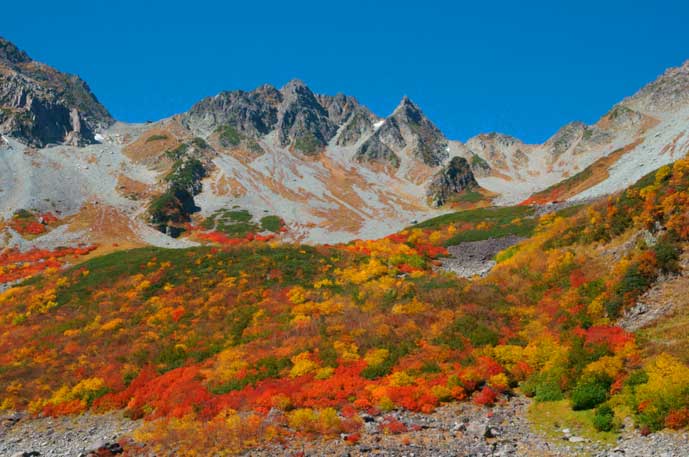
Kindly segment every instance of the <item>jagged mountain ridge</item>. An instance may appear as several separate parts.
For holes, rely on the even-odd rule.
[[[448,139],[407,96],[390,115],[382,119],[351,96],[314,94],[303,82],[295,79],[279,89],[266,84],[252,91],[228,91],[203,99],[186,112],[148,125],[115,123],[88,90],[80,103],[68,104],[67,89],[56,90],[54,82],[31,90],[45,92],[60,107],[78,115],[63,123],[49,141],[39,134],[46,118],[34,115],[32,129],[14,130],[11,116],[1,122],[6,136],[0,157],[0,209],[6,221],[19,208],[58,212],[66,220],[81,219],[80,224],[70,222],[64,231],[82,236],[108,239],[115,236],[104,227],[70,231],[114,216],[124,228],[116,236],[134,244],[180,245],[187,241],[170,239],[152,229],[147,211],[151,202],[165,191],[174,160],[200,159],[206,168],[202,180],[194,184],[199,193],[184,204],[200,211],[186,216],[191,221],[201,220],[224,208],[242,207],[259,214],[276,214],[288,224],[290,238],[314,242],[329,242],[382,236],[438,212],[432,207],[453,201],[453,195],[473,188],[493,197],[496,204],[515,204],[540,191],[547,194],[540,200],[590,198],[617,191],[650,170],[675,159],[687,152],[687,79],[687,65],[670,71],[615,107],[592,126],[577,121],[566,125],[542,145],[531,145],[501,133],[480,134],[465,143]],[[8,68],[36,67],[51,74],[62,74],[30,59],[12,44],[0,47],[0,61]],[[6,230],[5,244],[26,245],[16,233]],[[44,146],[49,143],[59,144],[38,149],[29,158],[27,146]],[[14,86],[3,80],[0,93],[10,92]],[[47,244],[64,240],[55,233],[55,241],[41,236]],[[553,194],[547,189],[567,185]]]

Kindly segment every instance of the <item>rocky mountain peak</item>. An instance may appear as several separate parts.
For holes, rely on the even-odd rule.
[[[305,91],[311,92],[307,86],[301,79],[297,78],[293,78],[284,85],[280,90],[281,92],[286,93],[302,91],[307,90]]]
[[[641,89],[634,95],[623,100],[620,104],[637,111],[656,116],[661,116],[665,113],[669,113],[686,106],[689,105],[689,60],[678,67],[668,69],[654,81],[648,84]]]
[[[12,63],[26,63],[31,61],[31,59],[26,52],[22,51],[15,45],[11,42],[7,40],[0,36],[0,60]]]
[[[295,149],[307,155],[314,155],[321,151],[329,141],[336,134],[338,127],[334,122],[330,120],[328,111],[323,107],[310,89],[301,81],[297,79],[293,79],[284,86],[280,91],[284,98],[278,113],[278,139],[281,146],[291,146]]]
[[[264,85],[252,91],[247,92],[239,90],[222,92],[214,96],[205,98],[196,104],[186,113],[180,116],[181,123],[197,134],[204,136],[229,125],[245,136],[256,138],[269,133],[277,123],[277,115],[279,106],[283,99],[282,93],[270,85]]]
[[[0,133],[12,136],[28,144],[41,147],[53,143],[64,143],[78,146],[95,142],[94,132],[115,122],[108,112],[98,101],[85,82],[78,77],[60,72],[46,65],[35,62],[29,58],[27,54],[5,39],[0,39],[0,115]]]
[[[400,102],[393,112],[391,116],[395,117],[413,122],[420,122],[424,116],[421,110],[409,97],[405,95]]]
[[[395,166],[399,166],[399,155],[403,149],[408,148],[411,155],[424,164],[431,166],[439,166],[448,156],[448,141],[440,131],[423,113],[419,107],[405,95],[399,104],[378,130],[362,145],[357,153],[357,159],[361,161],[379,161],[383,158],[387,158],[389,163]]]
[[[583,122],[576,121],[565,125],[556,132],[550,139],[546,141],[546,145],[548,148],[551,155],[556,157],[561,155],[576,145],[583,137],[587,127]]]

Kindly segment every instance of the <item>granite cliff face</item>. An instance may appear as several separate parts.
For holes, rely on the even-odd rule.
[[[0,132],[6,135],[15,137],[32,146],[42,147],[48,144],[63,143],[73,145],[83,145],[95,142],[94,133],[112,124],[113,120],[107,110],[102,106],[91,92],[87,84],[78,77],[60,72],[46,65],[33,61],[27,54],[5,39],[0,38]]]

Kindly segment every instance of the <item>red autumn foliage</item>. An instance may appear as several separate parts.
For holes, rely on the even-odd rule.
[[[685,427],[689,425],[689,408],[685,407],[680,409],[670,411],[666,418],[665,423],[666,426],[673,429],[680,429]]]
[[[361,437],[360,433],[356,432],[350,434],[345,437],[345,441],[349,444],[352,445],[357,443],[360,441]]]
[[[473,402],[478,405],[492,406],[495,402],[497,398],[497,392],[486,385],[481,391],[475,393],[472,398]]]
[[[34,249],[23,252],[17,250],[11,249],[6,250],[0,253],[0,284],[28,278],[44,271],[50,268],[61,268],[67,259],[86,255],[96,249],[96,245],[88,247],[70,248],[63,248],[52,251],[48,250]]]
[[[391,415],[387,415],[389,416],[384,417],[379,427],[382,432],[388,434],[396,434],[405,433],[409,430],[406,425]]]

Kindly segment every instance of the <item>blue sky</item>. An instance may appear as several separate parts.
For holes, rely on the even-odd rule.
[[[294,76],[304,80],[315,92],[352,94],[379,115],[388,115],[404,94],[410,96],[450,138],[464,140],[480,132],[501,131],[531,142],[542,142],[565,123],[576,120],[592,123],[620,99],[631,94],[668,68],[689,59],[689,1],[581,0],[576,2],[546,1],[326,1],[133,1],[9,0],[4,3],[1,33],[36,59],[83,77],[116,118],[126,121],[155,120],[185,110],[201,98],[223,90],[250,89],[267,82],[279,87]]]

